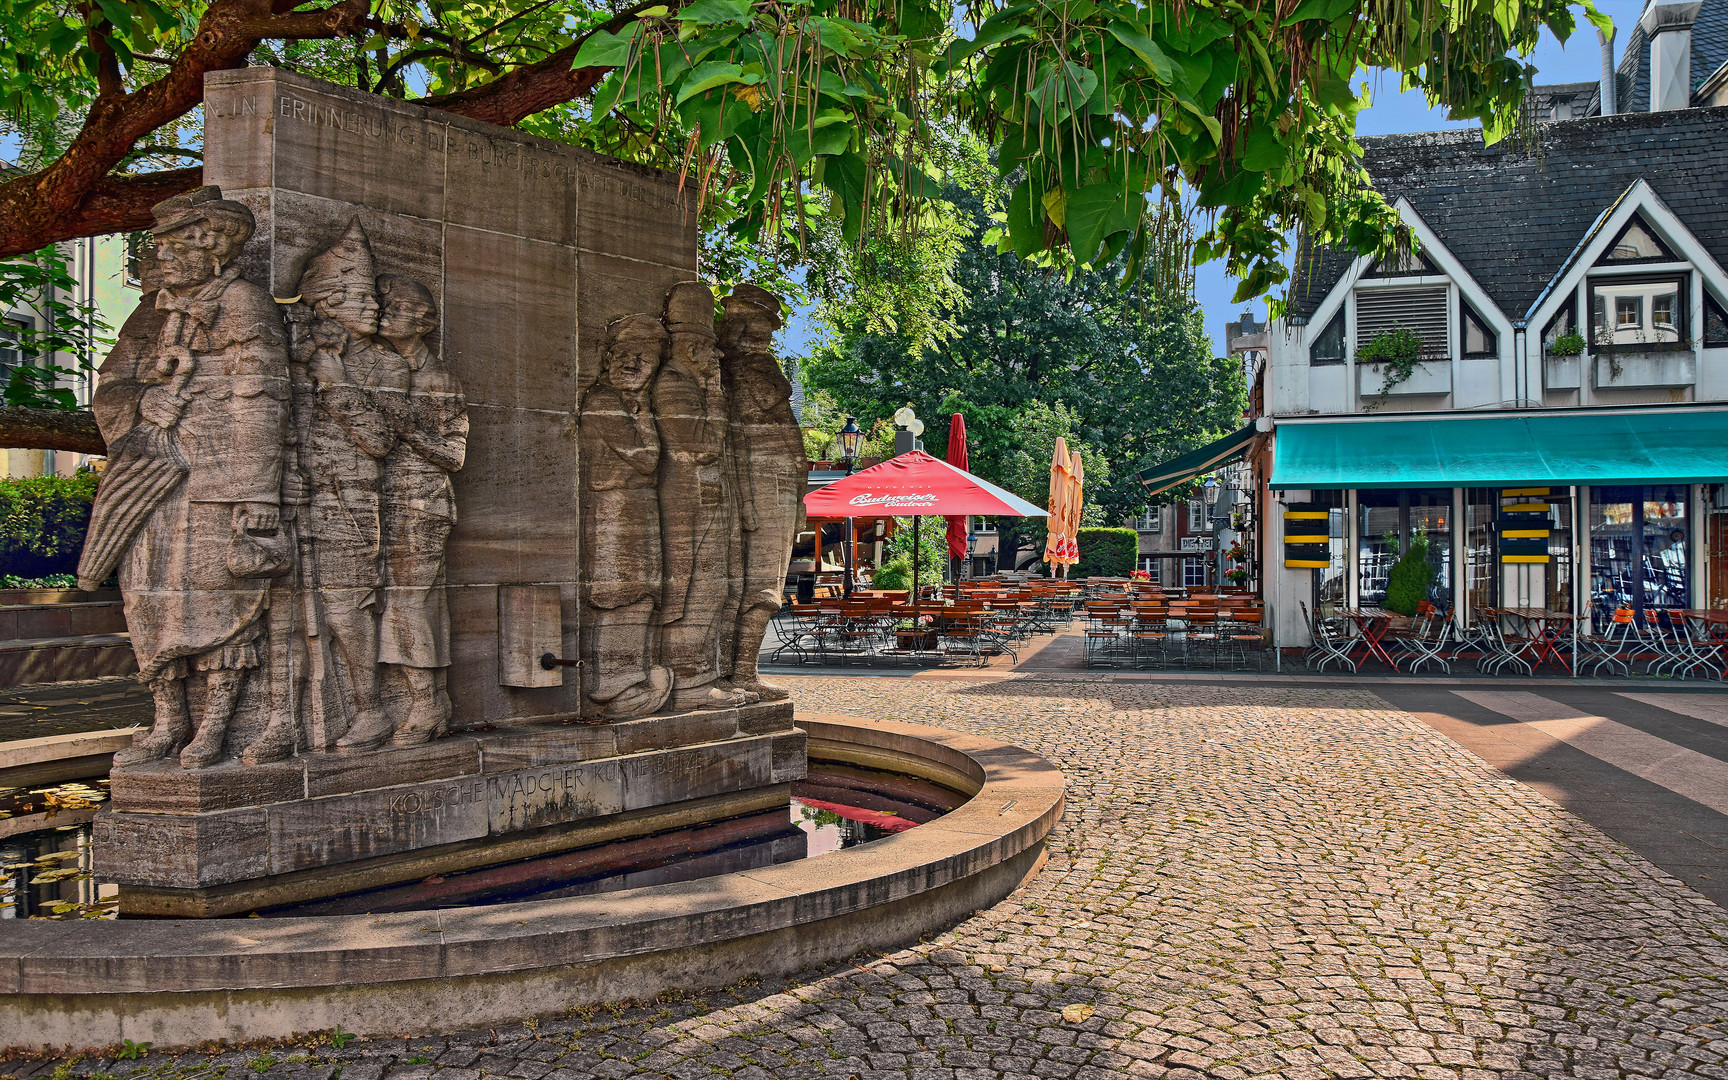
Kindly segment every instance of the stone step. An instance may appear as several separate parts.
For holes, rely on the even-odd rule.
[[[0,604],[0,643],[28,639],[55,638],[124,633],[127,629],[123,606],[118,600],[54,603]]]
[[[131,674],[136,671],[136,662],[127,633],[85,635],[20,639],[0,642],[0,688],[35,684],[94,679],[106,676]]]

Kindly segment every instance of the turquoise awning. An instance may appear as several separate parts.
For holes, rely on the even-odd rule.
[[[1139,479],[1148,489],[1148,494],[1156,494],[1182,483],[1199,474],[1241,458],[1257,433],[1255,425],[1251,423],[1232,434],[1139,473]]]
[[[1590,410],[1474,416],[1467,414],[1409,420],[1373,419],[1315,422],[1282,422],[1276,428],[1271,486],[1280,489],[1394,488],[1431,486],[1586,485],[1710,482],[1728,479],[1728,410],[1658,407],[1641,410]]]

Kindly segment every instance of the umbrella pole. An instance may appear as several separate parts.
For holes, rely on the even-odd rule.
[[[846,525],[846,540],[844,565],[845,579],[843,593],[845,598],[850,599],[853,593],[853,581],[855,574],[854,568],[855,528],[854,519],[850,517],[845,519]]]
[[[917,631],[916,619],[918,614],[919,598],[919,591],[920,545],[919,537],[921,517],[917,515],[913,515],[913,533],[914,547],[912,563],[912,579],[911,583],[914,625],[912,630]]]

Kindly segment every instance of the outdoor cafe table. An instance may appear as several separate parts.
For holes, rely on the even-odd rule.
[[[1685,609],[1678,612],[1693,625],[1697,634],[1713,646],[1721,646],[1728,638],[1728,611],[1716,609]],[[1723,654],[1718,654],[1719,662],[1724,658]],[[1728,670],[1724,670],[1723,674],[1728,677]]]
[[[1376,658],[1396,670],[1396,663],[1381,643],[1393,619],[1399,617],[1396,613],[1377,607],[1364,608],[1345,608],[1340,610],[1340,614],[1355,624],[1360,632],[1365,648],[1365,657]]]
[[[1572,669],[1561,650],[1564,639],[1563,634],[1569,631],[1570,624],[1583,618],[1581,615],[1544,608],[1519,607],[1490,609],[1502,615],[1514,617],[1524,625],[1528,641],[1527,650],[1533,668],[1548,659],[1571,675]]]

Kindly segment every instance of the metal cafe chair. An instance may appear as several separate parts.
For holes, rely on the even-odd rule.
[[[1357,661],[1350,656],[1350,639],[1344,632],[1342,627],[1331,620],[1311,617],[1305,601],[1298,601],[1304,617],[1310,626],[1312,643],[1304,657],[1304,664],[1312,670],[1323,671],[1334,660],[1348,666],[1353,673],[1358,670]]]
[[[1408,672],[1412,674],[1425,665],[1431,663],[1438,665],[1445,673],[1451,674],[1450,663],[1442,654],[1446,647],[1451,641],[1451,621],[1435,611],[1414,619],[1409,630],[1400,639],[1406,650],[1396,658],[1400,661],[1409,660]]]
[[[1509,665],[1522,668],[1525,675],[1533,674],[1534,666],[1521,655],[1528,644],[1527,640],[1517,635],[1507,636],[1502,625],[1503,610],[1495,608],[1483,607],[1480,611],[1478,646],[1481,651],[1477,664],[1478,669],[1486,673],[1497,673],[1501,668]]]
[[[1633,624],[1633,614],[1630,608],[1618,608],[1613,614],[1611,623],[1602,633],[1581,634],[1578,641],[1579,651],[1575,666],[1580,675],[1588,667],[1592,675],[1600,674],[1602,667],[1618,667],[1622,676],[1631,676],[1629,663],[1638,653],[1642,640]]]

